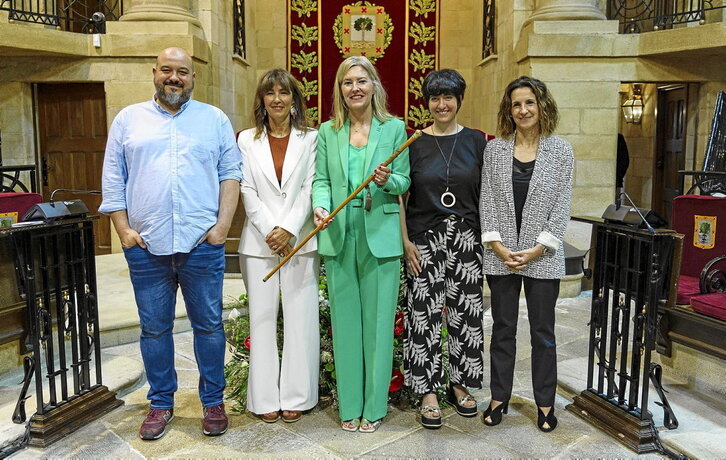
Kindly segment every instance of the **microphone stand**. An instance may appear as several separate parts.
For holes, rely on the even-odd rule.
[[[632,200],[626,192],[622,191],[618,196],[618,202],[617,206],[619,210],[619,204],[621,197],[625,197],[639,216],[644,224],[645,224],[647,228],[651,233],[655,233],[655,229],[652,226],[646,219],[637,206],[633,202]]]
[[[49,202],[51,204],[55,203],[54,202],[55,193],[60,192],[78,194],[89,194],[100,195],[103,193],[99,190],[82,190],[62,189],[56,189],[52,191]]]

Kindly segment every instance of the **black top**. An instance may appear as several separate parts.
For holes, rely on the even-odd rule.
[[[425,133],[409,147],[411,185],[406,214],[406,220],[409,238],[413,238],[434,227],[452,214],[463,218],[470,227],[480,234],[479,201],[483,152],[486,145],[486,140],[483,133],[464,127],[457,135],[433,136]],[[445,192],[447,167],[446,162],[451,154],[449,173],[449,190],[457,198],[454,206],[447,208],[441,204],[441,195]],[[456,146],[452,155],[452,148],[456,137]],[[447,203],[452,200],[448,196]]]
[[[515,203],[515,214],[517,227],[517,231],[520,232],[523,210],[526,200],[529,186],[536,159],[529,162],[522,162],[513,157],[512,179],[514,203]]]

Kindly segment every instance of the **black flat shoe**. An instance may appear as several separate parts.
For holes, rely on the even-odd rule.
[[[476,405],[469,407],[462,404],[468,401],[473,401],[476,403],[475,399],[469,394],[457,399],[453,387],[453,385],[449,385],[447,392],[447,401],[454,406],[458,414],[464,417],[475,417],[478,410]]]
[[[546,416],[538,406],[538,419],[537,424],[539,429],[544,432],[549,432],[553,431],[556,427],[558,422],[554,414],[554,405],[552,407]],[[549,426],[546,428],[544,427],[545,423]]]
[[[499,405],[496,408],[492,409],[491,401],[486,411],[482,414],[482,421],[485,425],[490,426],[495,426],[502,422],[502,414],[506,414],[508,411],[508,401],[504,401]],[[486,421],[487,417],[491,419],[491,422]]]

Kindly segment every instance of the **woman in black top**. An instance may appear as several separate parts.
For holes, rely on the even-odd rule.
[[[493,322],[490,352],[491,361],[490,384],[492,401],[483,414],[483,423],[492,426],[499,424],[507,410],[512,391],[517,342],[516,338],[520,292],[524,287],[530,331],[532,379],[535,403],[538,407],[538,427],[545,432],[552,431],[557,425],[554,408],[557,379],[557,362],[555,328],[555,305],[558,297],[560,280],[565,274],[563,240],[569,218],[574,158],[571,145],[554,134],[559,118],[556,103],[544,82],[525,76],[512,81],[506,89],[499,108],[499,137],[488,144],[484,154],[486,166],[483,171],[481,197],[481,231],[484,248],[483,267],[491,292],[491,311]]]
[[[487,142],[482,133],[459,125],[456,116],[463,99],[466,83],[460,74],[452,69],[431,72],[424,81],[423,94],[435,122],[424,130],[424,135],[410,147],[411,185],[408,193],[403,197],[405,212],[401,213],[406,269],[406,307],[404,341],[404,363],[406,384],[422,397],[420,412],[423,427],[435,429],[442,425],[436,393],[437,388],[446,385],[441,353],[442,315],[446,317],[449,354],[449,385],[446,397],[463,417],[474,417],[477,411],[476,401],[469,395],[466,387],[481,388],[483,377],[483,277],[481,263],[482,252],[480,228],[479,199],[483,150]]]

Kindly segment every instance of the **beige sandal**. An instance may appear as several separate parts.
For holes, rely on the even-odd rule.
[[[379,428],[382,423],[381,419],[374,421],[370,421],[365,418],[363,418],[359,427],[359,431],[363,433],[373,433]]]
[[[361,423],[360,419],[357,418],[341,422],[341,429],[345,431],[351,432],[355,432],[358,431]]]
[[[268,423],[275,423],[280,418],[280,414],[278,410],[277,412],[271,412],[263,414],[259,414],[258,416],[263,422]]]

